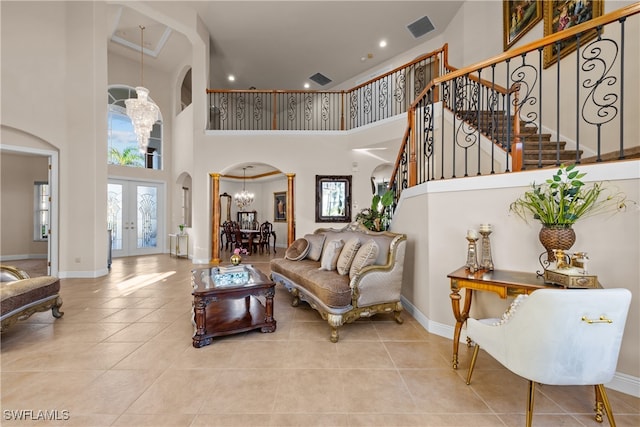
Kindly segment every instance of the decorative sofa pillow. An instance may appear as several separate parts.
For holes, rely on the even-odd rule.
[[[341,252],[344,245],[344,241],[340,239],[341,240],[333,240],[329,241],[326,247],[322,253],[321,260],[321,265],[320,270],[336,270],[337,263]]]
[[[316,261],[320,260],[324,243],[325,238],[325,234],[308,234],[303,237],[309,242],[310,249],[307,254],[306,258]]]
[[[306,257],[310,249],[310,245],[308,240],[304,238],[301,238],[294,241],[287,249],[285,253],[285,259],[296,261],[303,259]]]
[[[354,258],[361,245],[360,239],[357,237],[353,237],[346,242],[341,252],[337,261],[337,270],[340,275],[346,275],[348,274]]]
[[[354,258],[351,266],[349,272],[349,277],[351,278],[355,275],[359,273],[361,269],[367,266],[374,264],[377,257],[379,251],[379,247],[377,243],[372,239],[370,239],[361,246],[358,250]]]

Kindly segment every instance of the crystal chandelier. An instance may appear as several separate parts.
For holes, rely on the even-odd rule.
[[[234,197],[237,207],[242,210],[252,204],[254,200],[254,194],[247,192],[245,188],[246,178],[246,167],[242,169],[244,174],[243,181],[243,189],[241,193],[236,193]]]
[[[149,90],[143,87],[143,51],[144,47],[143,36],[144,26],[140,24],[141,34],[141,41],[140,45],[141,49],[141,86],[136,87],[137,98],[132,98],[125,100],[126,112],[132,122],[137,139],[140,152],[145,155],[147,151],[148,142],[152,128],[155,123],[158,119],[159,113],[159,109],[157,105],[148,99]]]

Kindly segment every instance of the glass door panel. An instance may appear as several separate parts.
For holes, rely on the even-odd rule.
[[[136,202],[137,220],[136,227],[137,231],[136,246],[136,251],[143,251],[151,249],[157,249],[158,241],[158,224],[157,220],[158,212],[158,192],[155,186],[138,185],[136,188]]]
[[[112,230],[112,253],[113,257],[159,253],[163,252],[162,241],[157,238],[161,234],[159,228],[162,223],[161,219],[162,207],[162,184],[143,182],[115,180],[109,180],[108,189],[108,228]]]

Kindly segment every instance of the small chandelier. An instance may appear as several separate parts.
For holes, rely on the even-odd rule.
[[[159,113],[159,109],[157,105],[148,99],[149,90],[143,87],[143,53],[144,47],[143,36],[144,26],[140,24],[141,34],[141,86],[136,87],[137,98],[132,98],[125,100],[126,112],[132,122],[137,139],[140,152],[145,155],[147,151],[149,137],[153,126],[158,119]]]
[[[235,193],[234,197],[237,207],[241,210],[249,206],[253,203],[254,199],[254,194],[247,192],[245,188],[246,178],[246,167],[244,167],[243,170],[244,175],[243,180],[243,189],[241,193]]]

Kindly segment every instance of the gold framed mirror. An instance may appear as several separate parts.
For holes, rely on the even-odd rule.
[[[219,196],[221,213],[226,211],[226,218],[224,222],[228,222],[231,221],[231,208],[232,196],[228,194],[225,192]],[[221,218],[222,220],[222,215]]]

